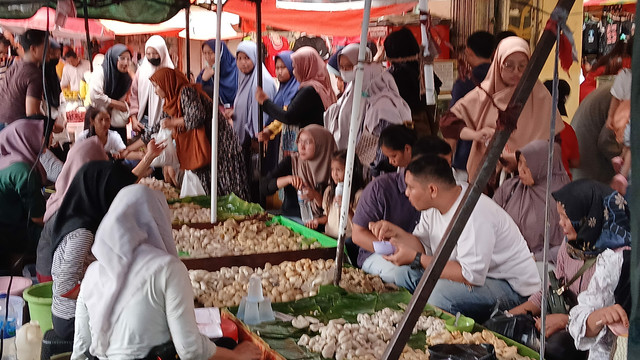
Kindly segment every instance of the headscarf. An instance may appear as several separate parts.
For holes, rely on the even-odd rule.
[[[369,64],[365,66],[373,69],[378,68],[371,73],[375,74],[379,74],[372,77],[368,86],[363,88],[363,95],[365,96],[366,104],[364,115],[364,130],[373,133],[379,133],[379,129],[375,131],[382,119],[391,125],[400,124],[406,121],[412,121],[411,110],[409,106],[400,95],[393,76],[384,70],[382,66],[378,64]]]
[[[254,138],[258,132],[258,109],[259,105],[255,97],[257,86],[257,72],[256,67],[258,66],[257,47],[255,43],[250,41],[242,41],[237,48],[237,53],[242,52],[253,62],[254,66],[253,70],[248,75],[238,70],[238,89],[234,104],[234,128],[240,144],[244,144],[247,134],[250,138]],[[272,99],[276,92],[275,82],[264,65],[260,62],[262,68],[263,84],[263,91]],[[267,121],[268,115],[264,114],[265,124]]]
[[[365,128],[371,132],[379,123],[381,119],[393,124],[399,124],[407,120],[411,120],[411,114],[410,109],[400,96],[392,77],[388,74],[380,64],[373,63],[364,65],[362,90],[366,96],[361,103],[360,114],[363,119]],[[325,126],[333,135],[339,150],[347,149],[348,136],[354,97],[353,88],[353,82],[346,85],[344,93],[340,99],[325,112],[324,119]]]
[[[236,65],[236,60],[229,50],[225,43],[221,41],[221,47],[220,64],[215,65],[216,69],[220,71],[220,91],[219,95],[223,104],[233,104],[235,99],[238,87],[238,69]],[[201,84],[204,90],[208,93],[210,92],[209,96],[213,97],[214,77],[211,78],[207,81],[202,81],[203,69],[198,76],[197,83]],[[215,53],[216,45],[216,39],[212,39],[205,41],[205,44],[211,48]]]
[[[411,31],[407,28],[402,28],[389,34],[384,41],[384,46],[386,55],[391,64],[389,71],[395,79],[400,94],[409,105],[413,111],[418,111],[422,109],[426,103],[421,96],[421,73],[420,64],[418,58],[420,48],[416,39]]]
[[[130,170],[120,163],[108,161],[92,161],[81,167],[69,186],[55,218],[52,233],[52,256],[65,235],[78,229],[83,228],[95,233],[99,225],[116,195],[123,188],[134,183],[137,179]]]
[[[326,66],[329,73],[333,74],[334,76],[339,77],[341,76],[339,69],[338,57],[341,52],[341,50],[339,50],[334,53],[329,59]]]
[[[356,66],[358,62],[359,50],[359,43],[352,43],[344,47],[340,52],[337,59],[338,67],[339,65],[339,57],[343,56],[347,57],[354,66],[354,72]],[[365,62],[372,62],[372,54],[370,49],[366,48],[365,57]]]
[[[628,204],[622,195],[604,184],[588,179],[581,179],[568,184],[561,189],[553,193],[554,199],[561,203],[577,234],[577,238],[568,242],[567,250],[573,258],[584,259],[594,257],[606,249],[615,249],[631,245],[630,218]]]
[[[291,58],[291,54],[293,54],[293,51],[286,50],[281,52],[276,55],[275,60],[276,62],[279,58],[282,61],[288,70],[290,75],[290,79],[285,83],[281,83],[276,94],[273,99],[273,103],[274,103],[281,107],[287,106],[291,101],[297,92],[298,91],[299,83],[293,74],[293,63]]]
[[[170,213],[166,200],[161,192],[153,190],[143,185],[136,184],[123,188],[114,200],[97,231],[92,251],[96,259],[87,269],[81,290],[84,301],[90,314],[89,323],[92,330],[91,354],[105,354],[108,348],[113,326],[127,305],[127,300],[135,293],[139,292],[152,275],[172,261],[179,261],[171,229]]]
[[[466,126],[474,130],[479,130],[485,127],[495,128],[498,117],[498,110],[494,104],[498,106],[500,110],[505,110],[517,86],[509,86],[503,82],[501,74],[502,67],[507,57],[515,53],[524,53],[529,59],[530,55],[529,44],[524,39],[517,37],[508,37],[501,41],[497,47],[494,59],[484,81],[460,100],[451,108],[451,112],[466,123]],[[519,149],[536,139],[548,139],[552,100],[550,94],[540,81],[536,81],[534,88],[523,108],[517,124],[517,128],[511,135],[506,146],[512,151]],[[470,153],[467,168],[470,180],[474,179],[486,147],[484,143],[474,141]],[[556,134],[560,132],[564,127],[563,121],[556,121]],[[558,114],[558,119],[562,118]]]
[[[534,182],[532,186],[523,185],[519,177],[512,178],[504,182],[497,191],[501,193],[501,198],[496,200],[513,219],[520,229],[531,251],[536,255],[536,259],[541,259],[544,241],[545,207],[547,177],[548,147],[548,140],[535,140],[517,152],[516,157],[524,156]],[[557,191],[565,185],[570,182],[562,163],[560,146],[555,144],[554,156],[552,166],[552,175],[551,192]],[[561,244],[564,235],[559,224],[559,216],[553,198],[549,195],[550,209],[550,217],[549,221],[551,229],[549,241],[551,247],[556,247]],[[554,253],[549,258],[555,259]]]
[[[181,91],[184,87],[193,87],[203,96],[209,97],[201,88],[200,85],[190,84],[185,75],[175,69],[163,68],[154,73],[150,78],[150,81],[154,83],[164,91],[166,96],[164,100],[163,110],[172,117],[180,117],[183,113],[181,107],[180,97]]]
[[[104,94],[108,96],[109,98],[119,100],[129,91],[132,81],[131,77],[128,72],[123,73],[118,70],[117,65],[119,56],[126,52],[131,52],[124,44],[117,44],[108,49],[106,54],[102,66],[104,74]]]
[[[152,65],[148,60],[146,56],[144,56],[141,64],[137,71],[137,88],[138,104],[139,108],[138,113],[140,115],[144,114],[148,106],[149,125],[152,125],[162,117],[162,101],[155,92],[149,79],[158,69],[165,68],[173,69],[174,65],[172,61],[165,42],[161,36],[153,35],[147,41],[145,45],[145,53],[147,48],[153,48],[159,53],[161,62],[157,67]]]
[[[46,211],[44,217],[44,222],[47,222],[51,217],[58,210],[71,183],[75,176],[83,165],[92,161],[107,161],[108,157],[100,141],[96,135],[81,142],[76,143],[69,152],[67,158],[55,183],[56,192],[49,197],[46,204]]]
[[[298,153],[291,155],[292,164],[292,171],[293,175],[301,177],[306,184],[315,188],[319,185],[328,183],[331,173],[331,158],[336,149],[336,145],[331,133],[320,125],[312,124],[301,129],[298,138],[304,132],[308,132],[314,140],[315,148],[314,157],[310,160],[301,160]]]
[[[21,119],[13,122],[6,126],[0,133],[0,170],[6,169],[15,163],[23,162],[31,166],[37,163],[36,168],[40,175],[43,183],[46,181],[46,173],[43,167],[40,163],[38,157],[42,144],[42,139],[44,135],[44,121],[38,120]]]
[[[332,89],[328,71],[327,71],[325,63],[315,49],[306,46],[295,51],[291,57],[292,62],[298,76],[297,79],[300,84],[300,88],[310,86],[316,91],[322,100],[325,110],[332,104],[336,102],[336,97]]]

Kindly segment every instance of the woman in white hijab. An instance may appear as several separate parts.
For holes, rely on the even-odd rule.
[[[175,347],[177,355],[182,359],[259,359],[262,353],[256,346],[248,342],[239,344],[233,351],[218,347],[206,337],[199,333],[195,319],[192,290],[186,268],[178,258],[172,235],[169,208],[162,194],[141,185],[131,185],[120,191],[98,229],[92,251],[96,259],[88,268],[82,284],[76,310],[76,323],[72,359],[85,359],[87,352],[100,359],[137,359],[146,358],[152,348],[171,341]]]
[[[129,108],[133,130],[138,131],[142,131],[145,121],[150,127],[161,119],[163,101],[155,92],[149,78],[160,68],[168,68],[173,69],[174,65],[172,61],[165,42],[161,36],[153,35],[147,41],[145,45],[145,56],[140,66],[137,71],[132,84],[129,99]],[[146,115],[147,121],[143,120]]]

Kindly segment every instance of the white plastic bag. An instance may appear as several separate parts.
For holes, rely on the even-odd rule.
[[[163,150],[161,154],[152,161],[151,166],[156,167],[171,166],[178,167],[179,163],[177,155],[176,150],[172,137],[172,133],[170,129],[162,128],[155,134],[151,137],[156,140],[156,144],[166,144],[166,146]]]
[[[195,175],[191,170],[186,170],[183,177],[182,181],[182,185],[181,189],[180,198],[183,198],[188,196],[192,196],[207,195],[197,175]]]

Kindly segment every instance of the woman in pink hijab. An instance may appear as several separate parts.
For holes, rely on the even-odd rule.
[[[302,47],[291,55],[293,66],[293,74],[299,83],[299,89],[288,106],[284,108],[274,103],[261,88],[257,88],[256,99],[263,107],[264,112],[272,118],[284,124],[296,126],[300,129],[313,124],[323,126],[323,115],[325,110],[337,100],[331,86],[329,74],[324,61],[313,47]]]

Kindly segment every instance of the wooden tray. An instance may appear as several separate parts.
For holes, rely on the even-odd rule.
[[[321,248],[304,250],[254,254],[229,256],[210,258],[181,258],[182,261],[189,270],[199,270],[216,271],[223,267],[242,266],[248,266],[253,268],[258,267],[262,267],[268,262],[274,265],[287,261],[296,261],[307,258],[311,260],[326,259],[335,259],[335,255],[336,247],[332,248]]]

